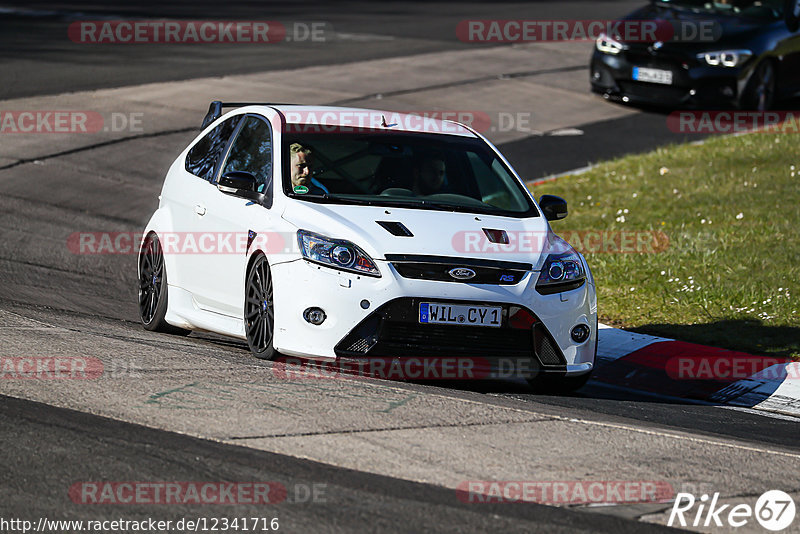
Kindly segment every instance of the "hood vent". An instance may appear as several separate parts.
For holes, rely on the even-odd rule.
[[[413,233],[406,227],[400,222],[386,221],[377,221],[375,222],[395,236],[402,237],[413,237]]]
[[[509,238],[505,230],[491,229],[483,228],[483,231],[491,243],[504,244],[509,244]]]

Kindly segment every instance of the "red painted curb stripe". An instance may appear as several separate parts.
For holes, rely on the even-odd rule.
[[[790,359],[758,356],[745,353],[679,341],[658,341],[632,352],[597,368],[594,377],[598,381],[635,390],[652,392],[668,396],[706,400],[712,395],[732,382],[744,379],[772,365],[790,363]]]

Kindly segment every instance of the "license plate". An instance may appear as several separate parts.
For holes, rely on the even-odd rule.
[[[502,313],[502,306],[459,305],[435,303],[420,303],[419,312],[419,322],[425,324],[447,324],[463,326],[501,327]]]
[[[633,79],[637,81],[652,83],[665,84],[667,85],[672,84],[673,76],[672,71],[666,70],[638,67],[633,67]]]

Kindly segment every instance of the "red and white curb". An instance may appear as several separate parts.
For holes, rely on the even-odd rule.
[[[593,380],[606,385],[658,395],[726,406],[743,407],[786,415],[800,416],[800,363],[783,358],[757,356],[749,354],[621,330],[600,324],[598,350]]]

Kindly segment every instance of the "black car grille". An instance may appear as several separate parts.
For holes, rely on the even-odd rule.
[[[454,357],[529,357],[533,354],[533,342],[530,332],[523,330],[514,330],[497,328],[443,325],[427,325],[385,320],[379,339],[377,350],[379,356],[396,356],[429,357],[433,356]]]
[[[500,358],[527,359],[535,357],[544,368],[563,367],[566,361],[560,349],[544,325],[534,317],[535,322],[531,328],[513,328],[509,326],[509,316],[522,308],[514,305],[482,302],[450,301],[455,304],[469,304],[502,306],[502,327],[465,326],[419,323],[419,303],[438,299],[400,298],[384,304],[363,321],[338,343],[334,350],[337,356],[347,358],[380,357],[406,357],[427,358],[438,357],[485,358],[489,360]]]
[[[629,49],[624,52],[624,57],[632,64],[639,66],[672,70],[681,68],[682,64],[691,61],[685,55],[678,51],[664,49],[651,53],[648,46],[640,44],[629,44]]]
[[[679,87],[649,83],[644,83],[629,81],[621,81],[619,84],[622,93],[634,98],[640,98],[667,104],[678,103],[682,102],[687,99],[689,95],[687,89]]]
[[[532,268],[531,264],[512,262],[429,256],[387,255],[386,258],[403,278],[412,279],[477,284],[512,285],[519,283],[522,279]],[[465,268],[473,272],[475,276],[468,278],[458,278],[452,275],[451,270]]]

